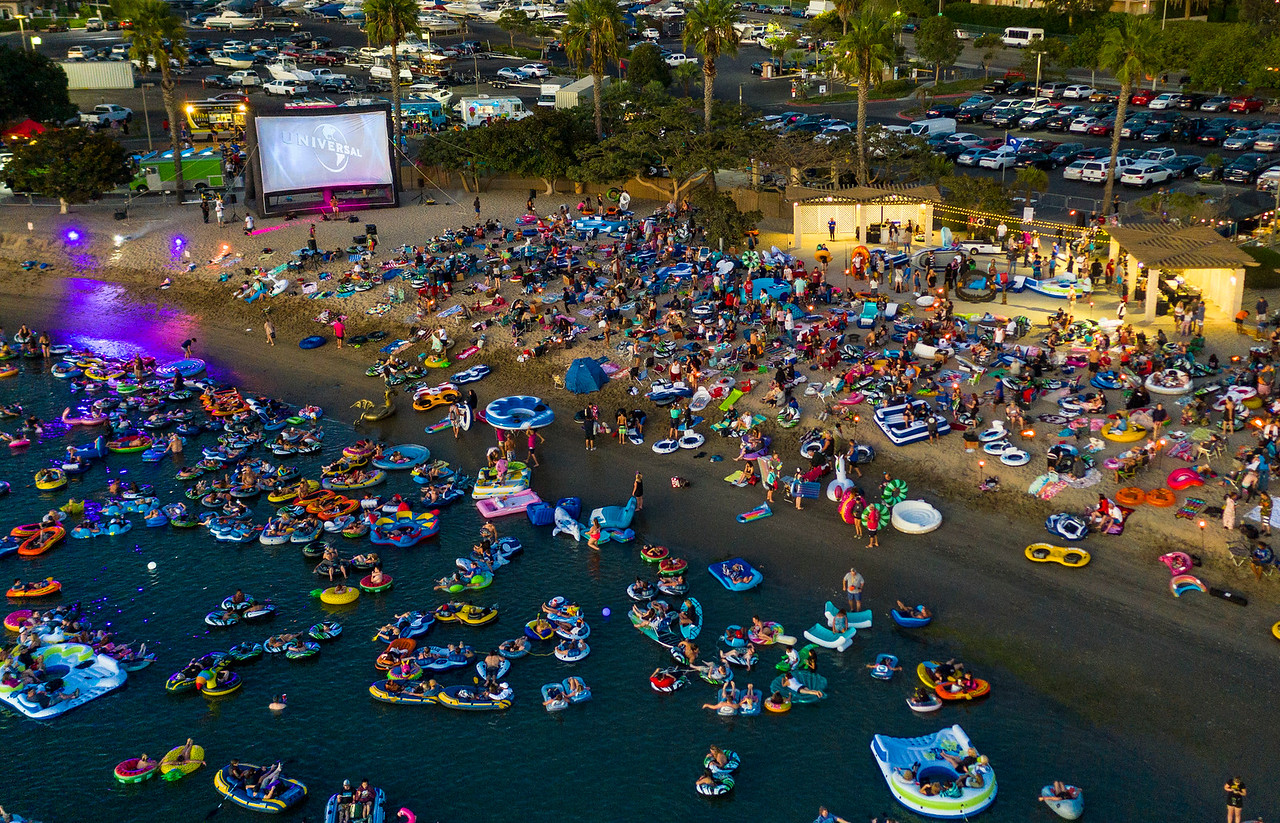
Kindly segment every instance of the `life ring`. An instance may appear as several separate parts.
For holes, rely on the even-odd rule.
[[[616,202],[620,202],[621,190],[617,187],[611,187],[606,193],[606,198],[611,201]]]
[[[854,248],[850,253],[851,259],[856,259],[861,258],[863,265],[861,270],[866,271],[869,265],[871,256],[869,251],[866,246],[860,245]]]
[[[1148,500],[1146,492],[1140,488],[1136,487],[1126,487],[1117,491],[1115,495],[1115,499],[1118,504],[1131,508],[1140,505]]]
[[[701,446],[705,442],[705,438],[701,433],[689,431],[679,438],[677,442],[678,447],[682,449],[695,449]]]
[[[669,551],[665,546],[647,545],[641,549],[642,558],[648,562],[658,562],[666,559],[669,555]]]
[[[314,349],[324,345],[326,341],[325,337],[318,336],[310,336],[302,339],[299,343],[299,348],[306,350]]]
[[[892,506],[906,500],[908,493],[908,487],[906,481],[899,479],[893,479],[886,483],[882,491],[882,498],[885,504]]]
[[[1010,448],[1001,453],[999,457],[1001,463],[1008,466],[1015,467],[1019,467],[1025,465],[1030,462],[1030,455],[1027,451],[1014,448]]]
[[[860,516],[860,520],[863,527],[873,532],[884,529],[889,523],[891,514],[889,507],[882,503],[870,503],[862,512]],[[871,524],[871,509],[877,510],[878,518],[874,529]]]
[[[680,448],[678,441],[671,439],[664,439],[658,441],[653,444],[652,449],[656,454],[672,454]]]
[[[1146,502],[1152,506],[1164,508],[1175,505],[1177,501],[1176,495],[1171,490],[1164,488],[1158,488],[1146,493]]]

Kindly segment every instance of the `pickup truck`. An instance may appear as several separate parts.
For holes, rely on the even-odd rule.
[[[349,79],[346,74],[334,73],[331,69],[322,67],[313,67],[310,72],[317,83],[327,82],[336,83],[340,83]]]
[[[276,17],[264,18],[261,23],[261,27],[273,31],[296,31],[299,27],[299,22],[293,18],[284,16]]]
[[[81,125],[96,127],[108,126],[112,121],[125,122],[131,122],[133,118],[133,113],[131,109],[114,104],[101,104],[94,107],[92,111],[86,113],[82,112],[79,116]]]

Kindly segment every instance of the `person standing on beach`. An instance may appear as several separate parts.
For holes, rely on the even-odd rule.
[[[474,200],[473,204],[474,212],[478,219],[481,211],[481,207],[480,198],[477,196]]]
[[[461,426],[462,418],[458,403],[455,403],[450,406],[448,418],[452,428],[455,440],[459,439],[461,431]]]
[[[225,227],[225,208],[221,197],[219,197],[215,200],[214,207],[217,222],[220,227]]]
[[[209,224],[210,209],[208,199],[202,198],[200,203],[200,207],[202,214],[204,223]]]
[[[540,463],[537,458],[536,453],[536,447],[539,442],[545,442],[545,438],[535,429],[531,428],[527,432],[527,450],[526,463],[532,467],[539,467]]]
[[[333,329],[337,343],[337,347],[341,349],[342,348],[345,335],[345,325],[342,319],[340,318],[333,322]]]
[[[271,320],[269,318],[264,321],[264,329],[267,340],[270,346],[275,347],[276,330]]]
[[[643,485],[643,473],[637,472],[634,479],[633,488],[631,496],[636,499],[636,512],[643,510],[643,498],[644,494]]]
[[[1227,823],[1240,823],[1244,798],[1247,796],[1247,789],[1239,777],[1234,777],[1223,786],[1227,796]]]
[[[195,338],[190,338],[181,342],[181,346],[185,358],[190,359],[192,358],[192,348],[195,342],[197,342]]]
[[[584,414],[583,428],[585,439],[585,449],[589,451],[596,449],[594,444],[596,423],[594,416],[590,407],[586,408]]]
[[[1228,531],[1234,530],[1236,502],[1237,495],[1232,493],[1227,495],[1226,499],[1223,506],[1222,519],[1223,528]]]
[[[766,493],[766,503],[774,503],[773,496],[778,487],[778,476],[781,465],[781,462],[777,455],[773,455],[767,462],[767,469],[764,482]]]
[[[861,594],[865,584],[864,578],[856,569],[851,567],[849,573],[844,576],[843,583],[850,611],[862,611],[861,598]]]

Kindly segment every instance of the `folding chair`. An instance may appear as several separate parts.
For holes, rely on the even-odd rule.
[[[1252,549],[1248,544],[1238,540],[1233,540],[1228,543],[1228,548],[1231,560],[1236,567],[1241,567],[1252,561]]]

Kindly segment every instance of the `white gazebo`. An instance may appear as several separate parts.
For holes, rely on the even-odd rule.
[[[1208,226],[1175,227],[1167,224],[1148,224],[1128,227],[1110,227],[1108,231],[1111,237],[1109,252],[1110,258],[1117,261],[1122,250],[1129,256],[1125,278],[1126,300],[1132,295],[1134,282],[1144,269],[1147,277],[1143,317],[1148,322],[1155,320],[1159,289],[1162,283],[1179,282],[1199,291],[1209,307],[1221,319],[1232,320],[1242,305],[1245,268],[1259,265],[1255,260]]]
[[[897,224],[905,231],[908,222],[914,228],[923,226],[926,232],[932,230],[934,204],[942,199],[935,186],[887,187],[858,186],[843,189],[793,202],[794,248],[805,248],[806,243],[830,241],[829,221],[836,221],[835,240],[868,243],[868,228],[872,227],[873,236],[877,228]]]

